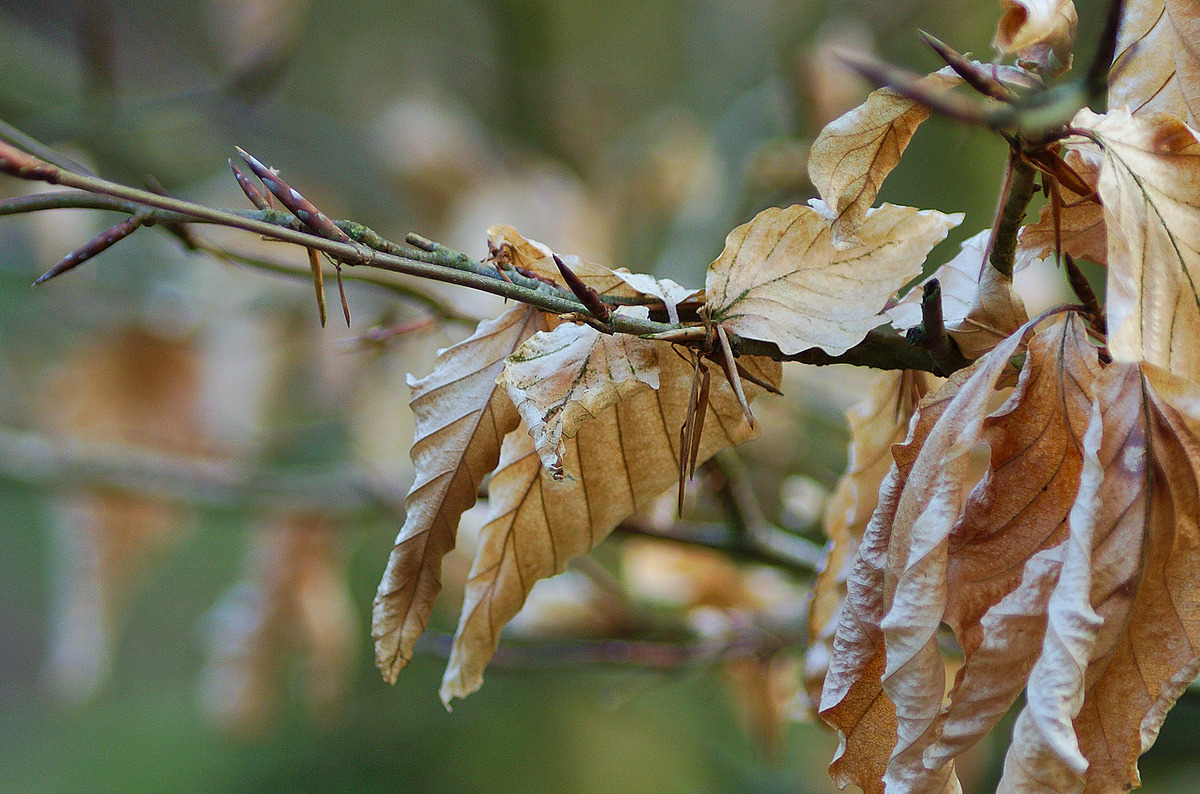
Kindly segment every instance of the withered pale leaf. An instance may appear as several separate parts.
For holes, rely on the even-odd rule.
[[[602,334],[587,324],[564,323],[550,331],[542,331],[529,338],[507,360],[498,382],[505,389],[534,438],[535,446],[546,470],[556,479],[563,479],[563,440],[574,436],[582,423],[591,419],[608,407],[642,389],[659,387],[657,344],[631,336]]]
[[[1200,382],[1200,283],[1200,143],[1195,132],[1173,117],[1156,113],[1135,117],[1120,108],[1100,117],[1084,109],[1075,120],[1099,138],[1105,150],[1099,185],[1108,233],[1108,303],[1109,348],[1115,361],[1145,360],[1195,382]]]
[[[1103,210],[1096,196],[1088,199],[1062,186],[1061,193],[1063,205],[1059,214],[1057,232],[1050,202],[1044,205],[1036,222],[1022,227],[1019,233],[1016,265],[1018,269],[1030,265],[1034,259],[1042,258],[1055,253],[1057,233],[1060,249],[1078,259],[1086,259],[1101,265],[1107,264],[1107,239]],[[1081,143],[1070,143],[1064,156],[1065,161],[1094,191],[1097,186],[1103,155],[1099,148],[1089,140]]]
[[[993,41],[993,46],[1001,56],[1016,55],[1019,64],[1047,76],[1057,76],[1071,67],[1074,34],[1078,19],[1073,0],[1000,0],[1004,13],[998,25]]]
[[[1159,112],[1171,114],[1193,126],[1200,118],[1200,37],[1200,11],[1193,0],[1144,0],[1125,4],[1108,95],[1108,108],[1113,109],[1126,107],[1136,115]]]
[[[527,307],[515,306],[499,318],[482,322],[471,337],[439,353],[433,373],[419,380],[409,379],[416,427],[412,456],[417,474],[405,502],[407,512],[374,601],[372,634],[376,641],[376,663],[389,683],[411,658],[413,645],[424,629],[440,586],[441,561],[454,544],[460,515],[475,503],[482,480],[497,466],[502,438],[516,427],[520,418],[504,390],[495,383],[507,359],[528,337],[545,327],[542,313]]]
[[[928,108],[887,88],[881,88],[871,93],[865,102],[824,127],[811,147],[809,157],[809,178],[830,211],[834,247],[853,246],[869,208],[873,205],[884,180],[896,166],[917,128],[931,114]],[[961,83],[961,78],[949,70],[925,76],[918,85],[929,90],[949,89]]]
[[[814,585],[809,618],[810,641],[805,656],[804,678],[809,697],[814,705],[818,704],[826,670],[833,651],[833,642],[846,592],[846,581],[855,552],[878,502],[880,487],[892,464],[891,446],[902,441],[918,402],[928,389],[928,376],[920,372],[886,371],[879,373],[867,396],[847,412],[850,435],[847,470],[841,477],[825,511],[824,526],[830,542],[827,560]]]
[[[487,233],[491,245],[500,250],[512,266],[530,271],[543,280],[562,286],[562,277],[554,260],[554,252],[545,244],[524,237],[512,227],[504,224],[497,224],[488,228]],[[575,255],[560,255],[561,259],[584,283],[602,295],[633,297],[639,294],[639,290],[606,266],[585,261]]]
[[[859,342],[881,321],[879,313],[898,288],[919,274],[922,263],[929,252],[963,216],[886,204],[868,211],[860,232],[863,244],[846,250],[835,250],[828,222],[813,208],[797,205],[785,209],[769,208],[728,235],[723,253],[709,267],[706,280],[709,316],[730,331],[747,337],[774,342],[787,355],[817,346],[836,356]]]
[[[687,414],[692,375],[692,366],[665,349],[659,357],[659,389],[637,390],[580,426],[574,438],[566,440],[563,461],[567,477],[557,482],[543,470],[531,437],[523,427],[505,437],[499,464],[489,486],[490,512],[468,582],[464,607],[440,693],[445,704],[479,688],[484,668],[494,654],[503,626],[519,611],[535,581],[562,571],[571,557],[589,551],[619,523],[677,481],[680,429]],[[718,370],[714,375],[708,415],[701,440],[698,460],[705,460],[724,447],[744,441],[754,434],[731,387]],[[756,362],[771,383],[778,383],[781,371],[778,362]],[[748,397],[762,390],[746,383]]]
[[[882,792],[885,769],[897,738],[896,710],[880,684],[886,661],[883,635],[880,625],[888,607],[885,584],[891,530],[902,491],[926,439],[951,400],[974,370],[970,368],[958,371],[934,393],[926,396],[910,423],[905,442],[892,446],[893,463],[879,489],[878,504],[858,545],[846,584],[847,593],[839,619],[821,695],[819,716],[839,732],[839,746],[830,765],[830,773],[839,788],[853,782],[870,794]]]
[[[1073,313],[1032,337],[1018,385],[1003,405],[984,420],[981,438],[992,450],[988,472],[972,492],[950,539],[947,578],[949,595],[944,621],[954,629],[966,656],[947,709],[939,718],[938,741],[924,752],[925,766],[934,767],[958,755],[981,738],[1002,717],[1023,688],[1028,672],[1041,648],[1047,599],[1057,579],[1068,511],[1074,501],[1082,465],[1082,440],[1091,410],[1091,384],[1100,370],[1096,349],[1089,342],[1081,321]]]
[[[977,361],[967,372],[966,381],[950,380],[947,385],[961,382],[921,447],[897,501],[890,535],[884,593],[888,609],[880,624],[886,649],[886,666],[880,683],[896,710],[898,738],[885,772],[885,789],[894,785],[922,791],[947,791],[957,788],[952,762],[932,770],[924,766],[923,752],[934,737],[934,724],[945,696],[945,665],[936,636],[947,606],[948,537],[964,507],[971,452],[980,435],[989,400],[1029,328],[1027,324]]]
[[[930,276],[939,280],[945,326],[963,354],[970,360],[978,358],[1020,327],[1028,318],[1023,302],[1013,289],[1012,280],[1005,277],[986,260],[991,230],[984,230],[964,242],[958,255]],[[925,289],[922,283],[886,312],[898,328],[911,328],[922,321],[920,302]]]
[[[1200,670],[1200,584],[1194,575],[1200,560],[1200,387],[1147,363],[1110,365],[1096,380],[1092,419],[1084,443],[1084,466],[1058,584],[1049,602],[1047,631],[1041,655],[1030,674],[1026,707],[1015,726],[1013,745],[1006,760],[1002,791],[1028,791],[1036,784],[1062,791],[1130,789],[1140,784],[1135,760],[1152,745],[1168,709]]]

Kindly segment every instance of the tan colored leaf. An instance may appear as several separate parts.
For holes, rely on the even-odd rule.
[[[1101,265],[1107,264],[1107,238],[1103,210],[1097,198],[1089,200],[1062,186],[1061,191],[1063,206],[1059,214],[1057,233],[1061,250],[1077,259],[1086,259]],[[1054,254],[1056,246],[1056,228],[1051,206],[1049,202],[1041,209],[1037,222],[1023,226],[1019,233],[1016,265],[1018,269],[1026,267],[1033,261]],[[1070,144],[1064,156],[1066,163],[1095,191],[1098,181],[1103,155],[1094,143],[1087,141],[1079,144]]]
[[[562,286],[562,278],[554,259],[554,252],[547,246],[535,240],[525,238],[509,225],[497,224],[488,228],[487,232],[490,244],[501,252],[500,256],[513,266],[528,270],[543,280]],[[574,255],[561,255],[561,259],[587,285],[602,295],[618,295],[624,297],[632,297],[639,294],[639,290],[625,281],[621,276],[606,266],[585,261]]]
[[[471,337],[439,353],[433,372],[422,380],[409,379],[416,426],[412,455],[417,473],[406,500],[406,520],[398,535],[374,601],[372,634],[376,641],[376,662],[390,683],[410,659],[416,638],[422,633],[440,587],[441,560],[454,545],[459,517],[474,504],[483,478],[495,468],[503,437],[517,426],[519,418],[508,396],[496,383],[506,359],[533,333],[545,328],[541,313],[524,306],[515,306],[499,318],[482,322]]]
[[[1113,109],[1125,107],[1135,114],[1168,113],[1194,126],[1200,119],[1200,12],[1194,0],[1144,0],[1126,4],[1119,33],[1115,68],[1108,89],[1108,108]]]
[[[958,255],[935,272],[931,278],[937,278],[941,287],[943,316],[948,331],[966,357],[973,360],[981,356],[1021,326],[1028,318],[1023,302],[1013,289],[1012,282],[986,261],[991,230],[984,230],[964,242]],[[897,328],[911,328],[922,321],[920,304],[925,285],[918,285],[886,313]]]
[[[818,704],[825,675],[833,649],[833,641],[846,595],[846,582],[857,546],[877,505],[880,486],[892,464],[891,446],[902,441],[917,403],[927,390],[928,376],[917,372],[886,371],[879,373],[868,395],[847,412],[850,436],[847,470],[841,477],[825,511],[824,525],[831,542],[825,566],[814,583],[809,619],[810,643],[805,655],[805,685],[812,703]]]
[[[528,339],[508,359],[497,383],[504,388],[534,438],[536,448],[546,470],[557,480],[563,479],[563,440],[574,436],[582,423],[591,419],[606,408],[642,389],[659,387],[657,345],[631,336],[603,334],[588,325],[565,323],[552,330],[539,332]]]
[[[1162,115],[1131,116],[1127,110],[1115,110],[1100,117],[1085,110],[1075,120],[1095,134],[1105,148],[1099,186],[1108,232],[1108,319],[1110,352],[1117,361],[1145,360],[1195,382],[1200,382],[1200,350],[1195,343],[1200,336],[1200,143],[1195,132],[1173,117]]]
[[[870,794],[883,791],[883,779],[890,754],[897,741],[896,710],[880,684],[886,661],[883,635],[880,625],[888,607],[885,582],[891,533],[900,498],[920,451],[939,418],[974,371],[974,367],[958,371],[934,393],[926,396],[911,421],[905,442],[892,446],[893,463],[879,489],[878,504],[858,545],[847,581],[847,595],[839,618],[820,701],[819,717],[839,731],[839,747],[830,766],[830,773],[839,788],[853,782]]]
[[[635,391],[580,426],[574,438],[565,440],[564,468],[572,477],[557,482],[544,471],[529,433],[522,427],[505,437],[498,468],[489,485],[490,513],[470,575],[462,615],[441,690],[443,702],[467,695],[480,687],[483,670],[495,652],[502,628],[519,610],[536,580],[561,572],[570,558],[590,550],[619,523],[676,482],[678,472],[680,428],[687,414],[692,375],[692,366],[668,351],[659,356],[660,388]],[[705,460],[724,447],[746,440],[754,434],[731,387],[718,370],[713,376],[710,411],[700,443],[699,460]],[[780,364],[763,360],[758,366],[771,373],[771,382],[779,383]],[[746,383],[750,397],[762,391]]]
[[[1074,34],[1078,19],[1073,0],[1000,0],[1005,11],[998,25],[993,41],[993,46],[1001,56],[1016,55],[1019,64],[1047,76],[1057,76],[1071,67]]]
[[[885,204],[868,212],[860,232],[863,244],[847,250],[834,250],[829,224],[815,209],[797,205],[785,209],[769,208],[728,235],[723,253],[709,266],[706,282],[709,316],[730,331],[751,338],[775,342],[785,354],[818,346],[835,356],[853,346],[882,321],[878,314],[895,291],[918,274],[927,254],[963,216]]]
[[[224,727],[241,730],[264,729],[278,710],[293,654],[303,659],[305,695],[313,708],[326,711],[337,702],[347,683],[356,645],[356,610],[350,598],[336,527],[324,516],[308,515],[274,521],[253,534],[243,575],[210,613],[208,638],[209,656],[201,675],[200,694],[203,710]]]
[[[894,169],[919,125],[931,115],[928,108],[887,88],[881,88],[871,93],[864,103],[825,126],[812,145],[809,156],[809,178],[831,213],[833,243],[836,248],[853,246],[868,210],[874,203],[884,179]],[[949,89],[962,82],[951,70],[929,74],[918,83],[919,87],[929,90]]]
[[[1084,463],[1059,582],[1049,602],[1049,621],[1042,653],[1030,674],[1026,707],[1019,716],[1001,790],[1028,791],[1038,785],[1060,791],[1127,790],[1140,784],[1135,759],[1152,745],[1168,709],[1200,670],[1200,584],[1194,575],[1200,560],[1200,387],[1145,363],[1112,365],[1096,379],[1091,423],[1084,440]]]
[[[972,448],[979,438],[989,399],[1002,376],[1011,367],[1010,359],[1022,343],[1027,325],[977,361],[936,422],[920,450],[895,506],[883,591],[888,608],[880,624],[886,648],[886,666],[880,683],[896,709],[898,740],[886,768],[885,788],[895,785],[923,791],[953,790],[957,787],[952,762],[932,770],[924,766],[923,751],[933,737],[932,729],[945,695],[945,666],[936,636],[947,606],[948,537],[963,509]]]
[[[997,723],[1021,692],[1029,670],[1040,651],[1048,597],[1057,580],[1067,515],[1076,495],[1082,461],[1082,441],[1091,408],[1091,384],[1100,370],[1097,354],[1078,318],[1072,314],[1032,337],[1018,385],[1003,405],[984,420],[981,438],[991,449],[990,469],[970,495],[963,514],[950,537],[947,578],[949,596],[944,621],[954,629],[967,658],[950,697],[950,707],[939,717],[938,740],[923,753],[926,766],[935,767],[965,751]]]

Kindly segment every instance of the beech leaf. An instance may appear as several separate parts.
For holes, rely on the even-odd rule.
[[[993,46],[1001,56],[1015,55],[1020,65],[1048,76],[1057,76],[1071,67],[1074,36],[1078,19],[1073,0],[1000,0],[1005,12],[998,25],[993,41]]]
[[[984,230],[962,243],[960,253],[930,276],[939,280],[945,326],[963,354],[970,360],[978,358],[1019,328],[1028,318],[1023,302],[1013,289],[1012,280],[1004,276],[986,260],[991,230]],[[920,302],[925,288],[922,283],[886,312],[898,328],[911,328],[922,321]]]
[[[1162,112],[1171,114],[1194,126],[1200,119],[1200,11],[1192,0],[1142,0],[1125,4],[1114,63],[1115,67],[1109,82],[1108,105],[1109,109],[1127,108],[1136,115]]]
[[[928,253],[963,216],[885,204],[868,212],[860,232],[863,244],[847,250],[835,250],[828,221],[814,208],[797,205],[784,209],[769,208],[728,235],[723,253],[709,266],[706,282],[709,316],[730,331],[751,338],[774,342],[786,355],[817,346],[836,356],[855,345],[882,321],[878,314],[895,291],[917,275]]]
[[[1101,116],[1082,110],[1075,123],[1090,129],[1104,147],[1104,162],[1098,183],[1108,230],[1108,303],[1109,349],[1115,360],[1128,362],[1145,360],[1195,382],[1200,382],[1200,352],[1195,343],[1200,336],[1200,141],[1194,131],[1175,118],[1157,113],[1135,117],[1120,108]]]
[[[481,322],[472,337],[439,352],[433,372],[419,380],[409,379],[416,430],[411,454],[417,474],[405,501],[406,518],[396,540],[374,602],[372,634],[376,641],[376,662],[387,681],[392,682],[411,657],[413,645],[423,631],[440,587],[441,560],[454,546],[459,517],[474,504],[483,478],[495,468],[504,436],[517,427],[519,416],[504,390],[496,385],[507,358],[531,335],[544,328],[544,315],[530,308],[517,305],[497,319]]]
[[[805,685],[813,705],[819,704],[821,688],[833,649],[833,639],[846,595],[846,581],[855,552],[879,500],[880,487],[892,463],[891,446],[903,440],[911,417],[928,388],[926,374],[914,371],[885,371],[878,374],[868,394],[847,412],[850,435],[847,470],[841,477],[825,511],[824,528],[831,541],[826,561],[814,584],[809,618],[810,640],[805,656]]]
[[[1084,440],[1084,464],[1058,583],[1049,601],[1047,629],[1041,656],[1030,673],[1026,707],[1018,717],[1001,787],[1002,791],[1027,791],[1052,786],[1056,791],[1127,790],[1140,784],[1135,760],[1153,744],[1167,711],[1200,670],[1200,584],[1194,574],[1200,562],[1200,386],[1144,363],[1111,365],[1095,380],[1091,421]]]
[[[522,426],[505,438],[498,467],[489,486],[490,511],[468,581],[464,606],[441,690],[444,703],[479,689],[484,668],[496,651],[502,628],[520,609],[535,581],[563,571],[570,558],[592,549],[620,522],[672,485],[678,477],[680,428],[687,414],[693,371],[691,365],[670,352],[659,355],[659,389],[638,389],[598,413],[596,417],[580,425],[575,436],[564,441],[563,467],[572,476],[556,482],[543,468],[530,434]],[[700,442],[698,459],[704,461],[724,447],[746,440],[755,434],[728,382],[718,370],[714,373],[708,416]],[[781,370],[777,361],[748,359],[773,385],[778,383]],[[746,383],[749,397],[763,390]]]
[[[1026,268],[1035,259],[1043,258],[1054,253],[1057,247],[1077,259],[1086,259],[1101,265],[1107,264],[1107,237],[1103,210],[1097,197],[1084,198],[1063,185],[1060,189],[1063,204],[1056,223],[1050,202],[1042,207],[1038,220],[1021,228],[1019,233],[1016,269]],[[1068,146],[1063,160],[1095,191],[1104,154],[1090,141],[1079,144],[1073,143]]]
[[[545,469],[556,479],[563,479],[563,439],[574,437],[582,423],[639,389],[659,387],[657,345],[635,337],[603,334],[588,325],[565,323],[550,331],[542,331],[529,338],[508,359],[499,379],[532,435]]]

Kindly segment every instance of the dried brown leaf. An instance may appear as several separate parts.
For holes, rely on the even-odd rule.
[[[846,250],[835,250],[828,222],[813,208],[796,205],[785,209],[771,208],[729,233],[721,256],[709,266],[706,282],[709,316],[733,333],[776,343],[785,354],[818,346],[836,356],[859,342],[880,321],[879,312],[898,288],[918,274],[927,254],[963,216],[886,204],[868,211],[861,230],[862,245]]]
[[[1099,185],[1108,233],[1108,303],[1109,348],[1115,360],[1127,362],[1145,360],[1195,382],[1200,382],[1200,351],[1194,342],[1200,337],[1200,143],[1195,132],[1174,117],[1158,114],[1133,117],[1125,110],[1113,110],[1103,117],[1083,110],[1074,123],[1090,129],[1105,148]]]
[[[1109,84],[1108,105],[1110,109],[1125,107],[1135,114],[1168,113],[1192,125],[1200,121],[1200,11],[1193,0],[1144,0],[1125,4],[1114,63],[1116,67]]]
[[[1027,321],[1028,316],[1022,301],[1013,289],[1012,280],[1005,277],[987,261],[990,230],[984,230],[964,242],[958,255],[930,276],[938,279],[942,295],[942,308],[945,327],[966,357],[973,360],[987,352]],[[923,283],[913,289],[886,313],[898,328],[911,328],[922,321],[921,302],[925,287]]]
[[[966,656],[947,708],[940,716],[937,741],[923,753],[926,766],[935,767],[965,751],[997,723],[1023,689],[1029,670],[1040,651],[1048,597],[1057,580],[1067,515],[1076,495],[1082,463],[1082,441],[1091,408],[1091,384],[1100,371],[1096,350],[1089,342],[1081,321],[1072,313],[1032,338],[1018,385],[1003,405],[984,420],[981,438],[992,450],[989,471],[972,492],[950,539],[947,578],[949,596],[944,621],[954,629]]]
[[[474,504],[483,478],[495,468],[503,437],[516,427],[520,418],[504,390],[495,383],[507,359],[528,337],[545,327],[542,313],[517,305],[499,318],[482,322],[471,337],[439,353],[433,373],[419,380],[409,379],[416,427],[412,456],[417,472],[406,501],[407,516],[396,540],[374,602],[372,632],[376,642],[376,662],[390,683],[411,657],[413,645],[423,630],[440,587],[441,558],[454,546],[459,517]]]
[[[1138,786],[1137,757],[1152,745],[1168,709],[1200,670],[1200,586],[1194,574],[1200,562],[1200,387],[1145,363],[1112,365],[1097,378],[1091,420],[1084,442],[1084,463],[1078,497],[1070,515],[1070,528],[1059,582],[1049,602],[1049,619],[1043,650],[1029,677],[1027,704],[1016,724],[1000,790],[1109,791]]]
[[[658,345],[635,337],[603,334],[588,325],[565,323],[552,330],[539,332],[528,339],[507,360],[497,383],[505,389],[533,437],[544,467],[556,479],[563,479],[563,441],[574,436],[581,425],[608,407],[642,389],[659,387],[658,364]]]
[[[1001,56],[1015,55],[1020,65],[1048,76],[1057,76],[1071,67],[1074,35],[1078,17],[1072,0],[1000,0],[1005,11],[998,25],[993,41],[993,46]]]
[[[519,611],[535,581],[562,571],[570,558],[590,550],[620,522],[676,482],[679,462],[679,430],[687,413],[692,375],[691,365],[666,350],[659,358],[659,389],[637,390],[581,425],[576,435],[564,443],[563,467],[568,476],[557,482],[543,469],[530,434],[522,427],[505,437],[499,464],[489,486],[490,512],[468,582],[465,603],[440,693],[445,704],[479,688],[484,668],[495,652],[503,626]],[[754,436],[729,383],[717,372],[712,389],[709,415],[700,445],[699,460],[704,461],[721,449]],[[777,384],[781,373],[778,363],[765,360],[757,363]],[[751,396],[762,391],[748,385]]]
[[[917,372],[887,371],[879,373],[868,395],[847,412],[850,436],[847,470],[841,477],[825,511],[824,525],[831,542],[825,566],[816,579],[810,609],[810,643],[805,655],[805,685],[814,706],[819,703],[821,690],[833,647],[833,641],[846,595],[846,582],[857,546],[878,503],[880,486],[892,464],[891,446],[903,441],[911,417],[928,387],[928,376]]]

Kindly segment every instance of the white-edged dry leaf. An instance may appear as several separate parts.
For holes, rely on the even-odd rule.
[[[376,641],[376,662],[387,681],[392,682],[411,657],[413,645],[423,631],[440,587],[441,560],[453,548],[460,515],[475,503],[482,480],[496,467],[502,439],[520,422],[515,408],[496,380],[503,370],[505,360],[529,337],[545,327],[542,313],[528,307],[516,306],[497,319],[482,322],[470,338],[439,352],[434,370],[422,380],[408,379],[413,396],[410,403],[416,422],[415,439],[411,453],[417,473],[406,500],[406,518],[396,540],[374,602],[372,634]]]
[[[1104,147],[1104,162],[1098,183],[1108,232],[1108,278],[1107,307],[1110,351],[1114,360],[1129,362],[1143,360],[1200,383],[1200,290],[1200,142],[1195,131],[1170,115],[1150,114],[1135,117],[1120,108],[1101,117],[1084,109],[1073,122],[1092,131]]]
[[[905,441],[892,447],[893,463],[879,489],[878,504],[857,547],[847,582],[847,593],[833,641],[833,648],[820,699],[819,716],[839,732],[839,746],[828,770],[839,788],[853,782],[869,794],[882,793],[884,776],[891,750],[897,739],[896,709],[882,690],[881,679],[886,663],[883,635],[880,625],[888,607],[885,584],[890,538],[899,499],[921,449],[938,420],[974,370],[969,368],[954,374],[937,391],[925,397],[910,422]]]
[[[1022,269],[1036,260],[1052,254],[1056,251],[1056,236],[1061,250],[1077,259],[1086,259],[1101,265],[1107,264],[1107,237],[1102,208],[1097,197],[1088,198],[1077,194],[1062,185],[1061,194],[1063,205],[1058,215],[1057,232],[1050,202],[1042,207],[1038,220],[1021,228],[1018,239],[1016,269]],[[1090,141],[1079,143],[1073,142],[1066,146],[1065,162],[1095,192],[1103,157],[1100,148]]]
[[[960,252],[949,262],[938,269],[931,277],[939,280],[945,326],[963,354],[970,360],[977,359],[1026,322],[1028,318],[1023,302],[1013,289],[1012,280],[1005,277],[986,260],[991,230],[983,230],[962,243]],[[886,312],[897,328],[911,328],[922,321],[921,300],[925,288],[923,283],[908,292],[904,298]]]
[[[1200,670],[1200,584],[1194,574],[1200,562],[1200,386],[1145,363],[1115,363],[1095,379],[1092,418],[1084,440],[1084,460],[1079,493],[1069,519],[1070,527],[1059,581],[1049,601],[1047,628],[1041,656],[1030,673],[1026,706],[1017,720],[1001,786],[1001,791],[1125,791],[1140,784],[1135,760],[1153,744],[1167,711]]]
[[[1076,496],[1082,462],[1082,440],[1091,410],[1091,385],[1100,370],[1097,352],[1078,317],[1070,313],[1031,339],[1017,387],[1001,407],[984,420],[981,438],[991,448],[990,466],[983,480],[974,488],[950,538],[947,572],[948,598],[944,621],[953,628],[966,655],[947,708],[939,717],[936,741],[924,751],[924,764],[932,769],[967,750],[998,722],[1018,696],[1041,647],[1047,600],[1057,579],[1068,512]]]
[[[1000,0],[1005,12],[998,24],[992,45],[1001,56],[1015,55],[1020,65],[1050,77],[1059,75],[1071,67],[1074,35],[1078,19],[1073,0]]]
[[[846,250],[835,250],[828,222],[815,208],[796,205],[785,209],[769,208],[728,235],[723,253],[709,267],[706,280],[709,316],[730,331],[749,338],[774,342],[787,355],[817,346],[836,356],[855,345],[882,321],[879,313],[898,288],[917,275],[927,254],[964,216],[886,204],[868,211],[859,232],[863,244]]]
[[[809,178],[830,211],[834,247],[853,246],[868,210],[873,205],[884,180],[895,167],[917,128],[931,114],[928,108],[887,88],[881,88],[872,92],[864,103],[825,126],[812,145],[809,155]],[[926,76],[917,84],[927,90],[949,89],[961,83],[961,78],[948,69]]]
[[[880,683],[896,710],[898,738],[885,772],[885,789],[893,785],[923,791],[951,791],[957,788],[952,762],[931,770],[923,765],[923,751],[933,737],[932,727],[945,697],[945,664],[936,638],[948,601],[946,576],[950,533],[964,507],[971,452],[980,435],[989,400],[1029,328],[1027,324],[977,361],[945,407],[921,448],[897,501],[890,536],[884,594],[888,609],[880,624],[886,649],[886,666]]]
[[[1126,107],[1136,115],[1159,112],[1171,114],[1192,125],[1200,120],[1200,9],[1193,0],[1143,0],[1125,4],[1108,92],[1108,108],[1113,109]]]
[[[850,435],[847,470],[841,477],[825,511],[824,527],[830,543],[826,561],[814,584],[809,614],[809,645],[805,655],[804,680],[812,705],[817,705],[833,648],[833,641],[846,595],[846,581],[855,552],[878,502],[880,487],[892,464],[891,446],[903,440],[911,417],[920,399],[926,393],[930,376],[916,371],[885,371],[878,374],[868,394],[847,412]]]
[[[692,375],[692,366],[668,351],[659,356],[659,388],[634,391],[580,426],[574,438],[566,440],[563,464],[570,477],[558,482],[544,471],[529,433],[522,426],[505,438],[499,464],[489,486],[490,512],[468,582],[464,606],[440,693],[445,704],[479,688],[484,668],[494,654],[504,625],[519,611],[535,581],[562,571],[570,558],[593,548],[619,523],[673,484],[678,476],[680,429],[688,412]],[[715,374],[698,457],[701,462],[725,447],[754,436],[729,383],[718,370]],[[747,360],[777,385],[781,370],[778,362]],[[762,390],[746,383],[748,397]]]
[[[703,290],[685,287],[669,279],[657,279],[644,273],[632,273],[622,269],[611,272],[623,282],[642,294],[659,298],[663,303],[667,311],[669,322],[679,324],[679,318],[677,307],[680,303],[701,294]]]
[[[534,438],[535,446],[546,470],[556,479],[563,479],[563,440],[574,436],[582,423],[593,418],[606,408],[642,389],[659,387],[658,346],[634,336],[603,334],[586,324],[564,323],[550,331],[541,331],[529,338],[506,361],[498,382],[503,387]]]

